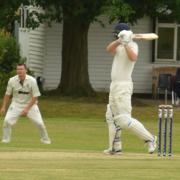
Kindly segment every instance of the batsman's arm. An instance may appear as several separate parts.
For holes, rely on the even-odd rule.
[[[2,108],[1,106],[0,113],[3,115],[5,113],[7,105],[9,102],[11,95],[8,95],[6,93],[3,99]]]
[[[136,61],[138,57],[138,54],[132,50],[132,48],[127,44],[124,45],[127,55],[131,61]]]
[[[119,40],[116,40],[112,42],[106,47],[106,51],[109,53],[114,55],[117,47],[118,46],[121,44]]]

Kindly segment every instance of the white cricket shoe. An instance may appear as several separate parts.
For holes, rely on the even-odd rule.
[[[10,143],[10,140],[4,139],[3,138],[1,142],[3,143],[7,143],[5,144]]]
[[[104,154],[111,155],[121,155],[122,154],[122,150],[121,149],[113,150],[111,149],[107,149],[103,151]]]
[[[154,140],[149,142],[147,142],[148,147],[148,151],[150,154],[154,153],[155,150],[157,145],[157,136],[154,136]]]
[[[51,140],[49,139],[41,139],[41,142],[44,144],[51,144]]]

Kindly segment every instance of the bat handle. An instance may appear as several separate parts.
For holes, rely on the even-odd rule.
[[[144,37],[140,34],[133,34],[132,37],[134,39],[142,39]]]

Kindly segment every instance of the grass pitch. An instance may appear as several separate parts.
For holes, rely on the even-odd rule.
[[[9,144],[0,144],[0,180],[50,180],[48,179],[57,180],[115,180],[119,179],[124,180],[154,180],[159,179],[178,180],[180,176],[180,132],[180,124],[179,120],[180,114],[178,106],[174,110],[173,139],[173,156],[170,158],[157,157],[157,154],[149,155],[146,147],[143,142],[128,131],[123,131],[122,135],[123,147],[123,154],[109,156],[102,153],[108,144],[107,126],[104,118],[104,114],[106,109],[106,100],[92,99],[45,98],[40,99],[40,108],[42,112],[48,132],[52,140],[52,145],[45,145],[40,143],[38,130],[28,119],[24,118],[19,119],[18,123],[13,127],[12,142]],[[157,134],[157,102],[151,100],[139,99],[133,101],[134,106],[133,111],[133,116],[141,121],[153,134]],[[2,120],[1,125],[2,128]]]

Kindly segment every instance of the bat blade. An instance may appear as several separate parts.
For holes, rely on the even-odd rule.
[[[153,40],[158,39],[158,35],[154,33],[143,33],[141,34],[133,34],[133,37],[132,38],[136,40]]]

